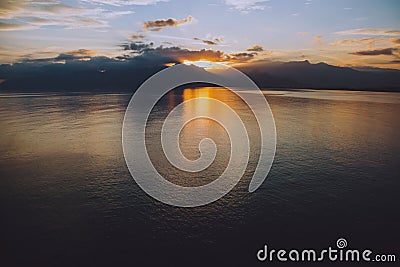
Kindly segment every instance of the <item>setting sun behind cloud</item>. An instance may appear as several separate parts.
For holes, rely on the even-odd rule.
[[[215,62],[203,59],[202,59],[195,61],[187,60],[183,60],[183,62],[182,63],[186,65],[192,65],[206,69],[223,69],[227,68],[227,62]]]

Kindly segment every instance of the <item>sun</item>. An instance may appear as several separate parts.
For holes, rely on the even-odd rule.
[[[198,60],[194,61],[188,60],[183,60],[183,62],[182,63],[186,65],[192,65],[206,69],[222,69],[227,68],[226,62],[215,62],[203,59]]]

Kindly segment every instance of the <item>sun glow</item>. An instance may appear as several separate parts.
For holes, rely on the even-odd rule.
[[[227,62],[213,62],[208,60],[202,59],[195,61],[185,60],[184,59],[183,64],[188,65],[192,65],[206,69],[223,69],[227,68]]]
[[[168,63],[164,64],[164,66],[169,67],[173,66],[177,63],[174,62],[170,62],[172,63]]]

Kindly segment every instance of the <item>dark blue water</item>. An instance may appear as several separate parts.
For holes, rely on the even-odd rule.
[[[142,266],[151,265],[172,266],[213,265],[230,266],[267,265],[256,260],[256,253],[265,243],[275,248],[322,248],[334,245],[338,237],[345,237],[352,248],[368,248],[381,253],[397,253],[400,246],[400,180],[400,95],[396,93],[384,93],[333,91],[264,91],[276,119],[277,135],[277,150],[274,163],[266,181],[255,193],[249,194],[246,190],[257,159],[257,144],[252,146],[252,153],[246,175],[233,191],[218,201],[202,207],[192,208],[177,208],[160,203],[145,194],[131,178],[123,157],[121,141],[122,120],[130,95],[122,94],[1,94],[0,99],[0,212],[1,260],[5,266]],[[187,98],[205,95],[225,100],[240,110],[242,103],[228,93],[208,88],[199,88],[171,94],[161,101],[152,115],[148,130],[154,162],[176,183],[194,183],[203,184],[216,178],[214,174],[220,172],[225,167],[226,137],[218,126],[199,121],[188,128],[182,142],[183,150],[196,157],[198,140],[208,135],[216,138],[221,147],[221,155],[212,170],[199,176],[185,176],[166,167],[164,158],[157,156],[157,127],[169,110]],[[257,133],[253,132],[250,137],[257,142]]]

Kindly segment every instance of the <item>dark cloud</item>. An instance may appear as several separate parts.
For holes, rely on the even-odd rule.
[[[223,41],[221,38],[215,38],[212,40],[203,39],[195,37],[194,36],[193,40],[197,40],[202,42],[208,45],[219,45],[217,44]]]
[[[163,29],[163,27],[169,27],[176,26],[187,23],[193,20],[193,17],[189,15],[187,18],[180,20],[175,19],[173,18],[156,20],[154,21],[147,21],[143,23],[143,29],[153,31],[159,31]]]
[[[398,39],[392,39],[392,42],[395,44],[400,44],[400,38],[396,38]]]
[[[252,59],[253,59],[256,54],[257,53],[250,53],[243,52],[239,53],[236,53],[228,55],[228,60],[231,61],[242,62],[246,62]]]
[[[255,52],[259,52],[264,51],[264,48],[262,46],[258,45],[255,45],[247,49],[247,51]]]
[[[318,45],[323,45],[324,43],[322,40],[323,36],[319,35],[318,36],[314,36],[315,39]]]
[[[153,49],[149,49],[145,51],[143,56],[149,56],[149,55],[162,57],[166,58],[170,58],[172,61],[176,61],[181,62],[184,60],[189,60],[194,61],[204,59],[216,62],[226,61],[227,57],[222,51],[210,50],[205,49],[199,50],[194,50],[184,49],[177,47],[163,47],[161,46]]]
[[[37,64],[39,63],[48,64],[55,63],[63,61],[71,61],[85,59],[91,59],[96,57],[97,51],[88,49],[79,49],[77,50],[69,51],[61,53],[58,56],[54,57],[49,57],[49,55],[46,56],[48,57],[38,58],[32,58],[32,54],[28,54],[24,55],[20,62],[27,63]],[[42,52],[43,55],[49,54],[51,52]]]
[[[15,26],[11,27],[4,24],[3,29],[7,26],[7,30],[17,30],[29,26],[32,28],[39,28],[47,26],[58,26],[69,29],[74,28],[92,28],[107,27],[108,23],[105,19],[113,17],[131,14],[133,11],[125,10],[110,10],[102,8],[85,8],[81,6],[74,6],[65,4],[58,0],[45,1],[41,0],[17,0],[9,1],[5,0],[0,2],[0,19],[6,19],[8,23],[23,22],[23,25]]]
[[[349,54],[355,55],[362,56],[368,56],[387,55],[396,55],[400,50],[399,48],[386,48],[382,49],[368,50],[353,52]]]
[[[146,43],[142,42],[138,41],[140,42],[133,42],[121,44],[120,47],[125,51],[129,51],[137,53],[140,53],[147,49],[151,48],[154,44],[155,43],[149,42],[151,43]]]
[[[79,50],[74,50],[69,52],[63,53],[62,53],[54,59],[59,60],[71,60],[76,59],[89,58],[94,57],[97,52],[98,51],[86,49],[77,49]]]

